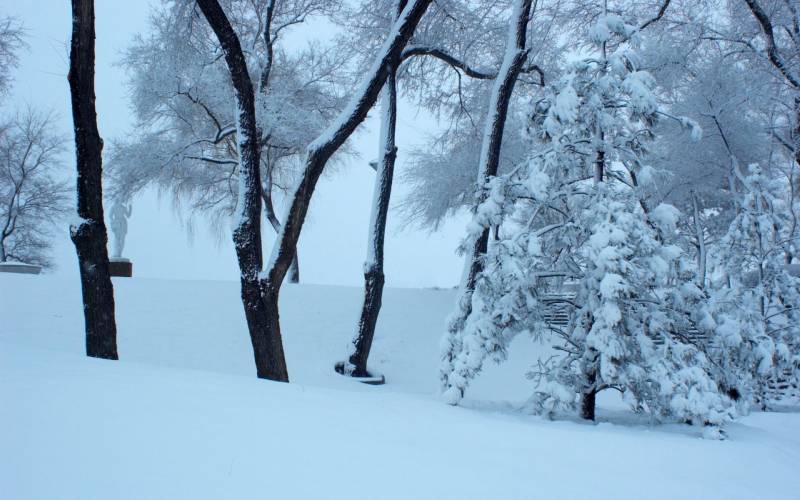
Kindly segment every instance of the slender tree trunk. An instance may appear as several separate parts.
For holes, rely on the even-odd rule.
[[[104,221],[102,198],[102,141],[97,127],[94,84],[95,46],[95,20],[93,0],[72,0],[72,13],[73,17],[70,60],[69,80],[75,136],[77,165],[77,209],[80,223],[71,227],[71,238],[75,245],[79,262],[86,332],[86,351],[88,356],[118,360],[116,334],[114,293],[109,271],[107,247],[107,233]]]
[[[264,60],[259,83],[259,93],[262,98],[266,98],[269,92],[271,71],[274,61],[274,50],[271,32],[272,23],[275,9],[275,0],[269,0],[266,6],[263,35],[265,50]],[[279,237],[281,232],[281,225],[276,216],[272,202],[272,172],[273,166],[268,158],[267,163],[267,178],[265,183],[262,188],[265,213],[271,225]],[[296,252],[289,269],[287,279],[289,283],[296,284],[300,282],[300,277],[299,260]],[[269,135],[262,145],[263,146],[268,146]]]
[[[260,277],[262,266],[261,221],[262,199],[260,172],[260,139],[256,121],[254,90],[240,42],[227,17],[217,0],[197,0],[197,3],[220,43],[229,69],[236,99],[238,127],[237,142],[239,152],[240,202],[237,208],[237,221],[233,234],[233,238],[241,274],[241,296],[255,357],[257,376],[271,380],[288,382],[288,374],[280,332],[270,327],[277,318],[277,304],[265,300],[269,291],[262,288]]]
[[[691,192],[693,208],[693,220],[695,227],[697,242],[697,249],[698,253],[697,257],[699,274],[698,279],[700,288],[704,288],[706,281],[707,259],[707,255],[705,243],[705,238],[703,228],[701,224],[699,204],[696,193],[693,191]]]
[[[597,388],[597,379],[599,359],[599,353],[593,348],[588,348],[588,358],[583,367],[583,372],[585,384],[584,390],[581,394],[581,418],[594,421],[595,417]],[[589,314],[587,320],[589,324],[589,330],[594,322],[594,314]]]
[[[341,114],[308,148],[306,163],[290,203],[288,214],[282,231],[275,245],[262,285],[264,292],[264,300],[275,313],[271,318],[270,325],[274,336],[280,337],[280,326],[277,314],[280,287],[296,254],[296,247],[309,205],[317,182],[331,156],[337,151],[365,118],[369,110],[375,103],[387,79],[388,73],[387,69],[398,59],[403,49],[413,34],[419,21],[432,0],[410,0],[392,29],[370,71],[365,75],[365,79]]]
[[[282,226],[276,216],[274,210],[270,191],[272,184],[270,179],[268,182],[264,183],[262,190],[262,197],[264,204],[264,211],[267,219],[278,237],[280,237]],[[300,276],[299,259],[296,251],[295,254],[290,265],[286,279],[289,283],[296,284],[300,283]],[[269,172],[271,168],[267,170]]]
[[[397,150],[395,142],[397,104],[396,81],[396,72],[399,62],[399,58],[387,64],[387,79],[384,87],[381,105],[381,131],[379,152],[381,159],[376,172],[372,211],[368,239],[368,252],[364,267],[364,299],[357,333],[353,341],[353,347],[349,360],[348,371],[352,369],[352,375],[358,377],[368,377],[367,363],[382,302],[382,295],[385,279],[383,270],[385,233]],[[396,3],[398,17],[402,11],[406,2],[402,0]]]
[[[497,174],[505,124],[511,97],[517,80],[527,57],[526,36],[532,0],[519,0],[512,15],[513,29],[510,25],[505,58],[493,85],[481,149],[477,182],[478,194],[473,208],[473,212],[487,199],[488,193],[486,187],[489,180]],[[442,368],[440,374],[443,390],[447,393],[451,387],[450,378],[453,368],[453,362],[461,349],[460,337],[467,319],[472,314],[472,296],[474,292],[476,280],[483,267],[483,257],[488,249],[489,228],[485,228],[472,242],[467,253],[465,265],[456,312],[449,322],[446,334]],[[458,398],[449,396],[448,400],[456,405]],[[463,396],[463,387],[458,387]]]

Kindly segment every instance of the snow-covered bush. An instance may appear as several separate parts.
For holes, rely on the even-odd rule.
[[[792,243],[797,237],[791,233],[791,216],[785,203],[778,194],[779,187],[769,179],[758,165],[751,165],[747,176],[741,178],[744,189],[739,202],[739,209],[719,247],[720,276],[713,283],[713,310],[717,323],[714,354],[720,367],[722,383],[735,395],[747,403],[766,408],[773,399],[781,396],[777,390],[780,385],[797,385],[798,369],[800,362],[800,280],[790,272],[794,268],[787,260]]]

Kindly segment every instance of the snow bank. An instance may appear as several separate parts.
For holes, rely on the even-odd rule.
[[[619,424],[588,425],[572,422],[550,422],[507,410],[502,404],[477,404],[476,399],[522,399],[530,385],[519,373],[536,350],[524,343],[512,351],[522,356],[481,378],[471,392],[473,409],[445,406],[434,395],[438,340],[454,296],[452,291],[387,289],[375,345],[373,368],[387,374],[387,386],[371,387],[349,382],[332,373],[333,362],[343,356],[358,314],[360,289],[340,287],[286,286],[282,315],[292,385],[256,380],[236,283],[115,279],[119,323],[121,363],[84,358],[79,284],[46,277],[4,275],[0,277],[0,495],[10,499],[80,499],[269,498],[496,499],[715,499],[795,499],[800,483],[795,467],[800,457],[800,415],[789,413],[756,414],[730,427],[728,441],[701,440],[696,430],[681,426],[648,427],[622,423],[631,417],[607,409],[604,417]]]

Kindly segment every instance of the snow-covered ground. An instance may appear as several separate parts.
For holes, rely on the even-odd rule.
[[[800,490],[800,413],[756,413],[728,427],[728,441],[701,440],[698,430],[680,424],[651,427],[637,423],[608,398],[599,425],[568,421],[550,422],[515,410],[531,391],[524,373],[542,348],[518,338],[507,364],[491,368],[471,388],[464,408],[444,406],[435,396],[438,340],[454,298],[453,291],[387,289],[370,368],[386,375],[387,386],[371,387],[349,381],[333,373],[333,363],[342,358],[356,321],[361,291],[357,288],[301,285],[283,288],[282,323],[292,385],[256,380],[236,282],[115,280],[120,363],[84,358],[79,283],[47,276],[0,275],[0,499],[216,499],[222,498],[527,499],[796,499]]]

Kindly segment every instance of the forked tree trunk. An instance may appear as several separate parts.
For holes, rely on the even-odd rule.
[[[234,243],[241,275],[241,296],[255,357],[257,376],[271,380],[288,382],[288,373],[280,334],[269,326],[277,317],[277,304],[265,301],[260,279],[262,266],[261,223],[262,198],[260,174],[260,140],[256,121],[254,89],[240,42],[227,17],[217,0],[196,0],[199,6],[221,45],[231,77],[237,106],[239,162],[240,170],[240,202],[237,208],[237,219],[233,234]]]
[[[481,151],[477,183],[478,193],[473,212],[487,199],[488,193],[486,187],[489,180],[497,175],[504,130],[510,101],[517,80],[527,57],[526,40],[527,26],[530,14],[531,0],[518,0],[512,21],[514,25],[506,49],[506,56],[494,82],[491,94]],[[448,392],[451,388],[450,376],[453,368],[453,362],[461,350],[460,338],[467,319],[472,314],[472,298],[475,288],[476,280],[483,267],[483,257],[488,249],[489,228],[485,228],[478,237],[473,240],[466,255],[465,270],[460,289],[456,312],[449,322],[446,334],[442,368],[440,375],[443,391]],[[457,398],[452,398],[448,402],[457,403]],[[458,387],[459,392],[463,393],[463,387]]]
[[[369,376],[367,365],[382,301],[382,295],[385,279],[383,270],[385,233],[397,151],[395,138],[397,106],[396,75],[399,58],[387,65],[387,78],[383,91],[381,106],[381,119],[379,145],[380,162],[377,168],[374,187],[372,211],[369,230],[367,256],[364,266],[364,299],[360,318],[358,324],[358,330],[354,339],[347,370],[357,377]],[[405,0],[398,0],[396,4],[396,16],[399,16],[405,6]]]
[[[88,356],[116,360],[118,356],[116,337],[115,310],[113,287],[110,277],[107,248],[107,232],[104,220],[102,190],[102,143],[97,126],[94,83],[95,67],[95,20],[93,0],[72,0],[72,36],[71,40],[69,80],[75,136],[77,167],[77,210],[80,221],[71,226],[71,238],[76,248],[79,263],[86,332],[86,351]]]
[[[262,285],[264,292],[264,299],[275,312],[270,318],[270,326],[274,336],[280,337],[280,325],[277,313],[280,288],[296,252],[296,246],[316,184],[328,161],[365,118],[369,110],[375,103],[389,75],[388,68],[397,61],[403,49],[413,34],[419,21],[432,0],[411,0],[394,24],[388,37],[361,85],[340,115],[308,148],[306,163],[290,203],[287,219],[276,243]]]
[[[262,264],[260,223],[261,211],[260,153],[253,88],[239,40],[217,0],[196,0],[221,44],[230,73],[238,106],[238,110],[241,206],[239,220],[233,235],[242,278],[242,297],[256,359],[258,377],[282,381],[289,381],[282,344],[278,308],[280,288],[295,257],[297,242],[316,184],[327,162],[365,118],[369,109],[373,106],[386,79],[386,66],[396,59],[410,38],[431,0],[416,0],[406,8],[394,27],[365,81],[337,120],[319,138],[309,145],[304,168],[291,201],[287,218],[275,244],[265,277],[260,280]]]
[[[280,236],[282,226],[276,216],[272,202],[271,194],[269,191],[272,185],[271,182],[265,182],[262,187],[262,197],[264,204],[264,211],[267,219],[275,232],[276,236]],[[286,278],[289,283],[296,284],[300,282],[299,258],[296,252],[292,261]]]

